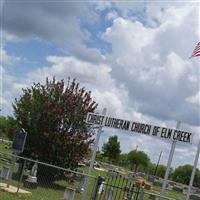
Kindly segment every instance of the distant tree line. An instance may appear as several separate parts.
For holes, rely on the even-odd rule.
[[[152,163],[148,155],[143,151],[141,151],[133,150],[127,153],[121,153],[120,144],[116,135],[114,135],[109,138],[107,143],[104,143],[102,147],[102,152],[97,153],[97,160],[110,163],[127,168],[128,169],[135,172],[139,172],[137,171],[143,172],[163,178],[164,178],[167,166],[161,164],[157,166],[155,163]],[[192,170],[193,167],[190,165],[185,165],[183,166],[179,166],[173,170],[171,167],[170,172],[170,176],[169,178],[174,181],[177,182],[188,185],[189,183]],[[193,186],[200,187],[200,170],[198,169],[197,168],[195,176],[194,182]]]

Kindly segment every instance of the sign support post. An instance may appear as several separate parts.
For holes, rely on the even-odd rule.
[[[11,167],[9,173],[8,182],[12,179],[12,175],[13,173],[16,160],[16,158],[17,154],[22,153],[24,149],[24,147],[26,140],[27,134],[23,128],[20,128],[16,130],[14,137],[12,146],[13,152],[11,164]],[[9,183],[7,183],[7,187],[9,187]]]
[[[92,156],[90,163],[89,169],[88,171],[88,175],[90,175],[92,171],[93,168],[96,155],[96,154],[98,147],[99,142],[102,131],[102,127],[104,127],[100,125],[98,129],[97,136],[96,136],[94,148]],[[85,180],[84,189],[82,197],[82,200],[86,200],[87,191],[88,187],[88,178],[90,177],[86,177]],[[102,115],[106,115],[107,110],[105,107],[102,112]]]
[[[195,175],[196,169],[198,162],[200,151],[200,140],[197,148],[197,151],[195,159],[193,168],[191,176],[189,185],[187,195],[186,200],[189,200],[190,194],[194,179]]]
[[[7,188],[9,188],[10,184],[9,183],[12,178],[12,176],[14,169],[16,161],[17,152],[15,151],[13,151],[11,163],[11,165],[8,178]]]
[[[176,145],[176,141],[174,140],[173,139],[170,152],[168,160],[167,167],[165,175],[164,180],[162,187],[162,189],[160,195],[160,200],[162,200],[162,198],[166,189],[167,182],[169,174],[172,161]],[[180,122],[177,122],[176,129],[179,129],[180,127]]]

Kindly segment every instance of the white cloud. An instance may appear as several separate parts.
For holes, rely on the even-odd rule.
[[[69,13],[65,13],[66,10],[59,6],[53,12],[51,5],[47,8],[43,5],[40,12],[39,6],[35,5],[33,11],[28,7],[28,11],[33,12],[34,16],[37,14],[43,20],[38,22],[31,18],[27,18],[22,26],[21,22],[18,26],[12,26],[15,19],[11,19],[12,23],[8,24],[6,31],[10,34],[22,38],[29,38],[38,37],[48,41],[65,42],[69,56],[48,56],[46,59],[50,66],[44,66],[30,72],[23,77],[14,77],[10,76],[9,87],[9,92],[5,93],[3,99],[4,104],[18,96],[22,86],[30,85],[34,82],[44,82],[46,77],[54,77],[67,80],[68,76],[75,77],[86,89],[91,90],[94,98],[99,104],[99,110],[105,107],[108,109],[108,114],[121,118],[161,125],[164,126],[174,127],[176,119],[187,123],[183,125],[184,129],[199,132],[199,105],[195,104],[199,96],[199,77],[198,60],[187,60],[198,38],[196,20],[198,12],[196,8],[191,5],[188,10],[187,6],[164,6],[164,8],[160,5],[157,7],[152,5],[144,11],[144,5],[137,4],[138,7],[131,11],[137,12],[141,12],[149,19],[144,22],[138,20],[138,17],[129,16],[130,6],[124,3],[117,7],[119,8],[123,7],[124,17],[118,17],[114,11],[109,11],[107,15],[107,19],[112,19],[112,25],[106,29],[101,38],[112,45],[112,52],[103,56],[97,48],[89,49],[84,44],[84,40],[89,38],[91,33],[84,32],[80,27],[75,18],[81,14],[85,8],[82,10],[76,7],[69,7]],[[110,134],[116,133],[120,138],[124,151],[129,151],[133,149],[138,145],[141,150],[147,151],[154,161],[156,161],[161,150],[165,152],[161,161],[166,164],[167,158],[170,148],[169,142],[164,142],[160,140],[155,141],[149,137],[134,135],[130,136],[130,134],[106,129],[101,142],[102,144]],[[196,151],[195,146],[199,136],[195,136],[195,144],[188,146],[177,144],[177,149],[175,157],[174,165],[181,163],[192,162]],[[99,11],[110,8],[111,4],[106,5],[99,4],[95,9]],[[17,12],[17,8],[8,8],[9,12],[13,14],[11,11]],[[46,13],[44,19],[42,16]],[[31,29],[28,28],[31,23]],[[23,16],[19,14],[18,17]],[[74,47],[78,45],[79,48]]]
[[[112,44],[112,52],[115,56],[120,55],[118,56],[123,56],[122,52],[126,52],[127,48],[128,50],[128,55],[132,54],[132,56],[136,54],[141,52],[142,48],[149,44],[149,42],[153,39],[154,35],[153,36],[153,31],[150,27],[149,29],[145,28],[143,24],[138,21],[133,22],[129,20],[124,19],[120,17],[113,21],[113,23],[112,27],[107,28],[107,29],[103,36],[106,40]]]
[[[3,16],[4,22],[3,30],[5,36],[8,41],[27,41],[33,38],[38,38],[50,42],[55,42],[63,45],[69,48],[72,46],[77,46],[81,44],[89,38],[87,30],[81,29],[79,24],[82,17],[89,23],[93,23],[99,18],[93,11],[89,9],[87,4],[84,1],[76,3],[77,2],[51,2],[44,0],[45,1],[29,2],[17,2],[13,1],[9,2],[4,2]]]
[[[190,102],[190,103],[198,105],[199,108],[200,104],[200,90],[199,92],[192,96],[186,98],[186,101]]]
[[[114,20],[112,26],[108,28],[103,35],[107,42],[111,43],[112,47],[112,53],[108,56],[112,65],[112,76],[116,79],[118,84],[123,83],[127,89],[130,95],[130,97],[138,106],[139,112],[166,120],[180,120],[190,124],[199,124],[199,116],[198,111],[194,106],[191,110],[191,106],[185,100],[188,96],[188,94],[194,94],[194,91],[200,86],[196,83],[191,83],[191,76],[193,80],[199,80],[197,72],[194,68],[193,61],[189,60],[188,59],[193,44],[194,38],[198,39],[198,35],[194,33],[194,27],[198,26],[197,21],[193,20],[194,16],[198,14],[196,7],[191,7],[187,11],[187,7],[173,7],[167,9],[168,17],[159,26],[152,28],[144,25],[138,21],[126,19],[120,17]],[[184,106],[188,113],[187,119],[185,118],[184,114],[180,115]],[[187,37],[189,35],[193,35],[192,39]],[[183,44],[185,48],[181,48]],[[185,56],[187,52],[187,57]]]
[[[98,87],[104,88],[106,87],[113,84],[113,80],[111,78],[109,74],[111,70],[112,69],[108,66],[104,64],[94,64],[89,62],[83,61],[72,56],[60,57],[62,56],[48,56],[47,59],[48,62],[52,63],[52,67],[46,67],[40,68],[35,71],[29,73],[28,75],[32,80],[36,79],[37,80],[41,80],[48,76],[49,77],[53,77],[53,76],[65,78],[67,79],[69,75],[70,76],[76,78],[80,81],[88,85],[89,83],[93,88]]]
[[[118,17],[118,13],[116,11],[113,11],[109,12],[106,16],[107,21],[108,20],[112,20],[117,18]]]
[[[96,3],[95,1],[95,6],[96,10],[102,11],[106,9],[111,7],[111,2],[107,1],[97,1]]]

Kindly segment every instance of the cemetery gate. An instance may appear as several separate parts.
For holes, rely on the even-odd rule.
[[[136,186],[133,182],[133,180],[127,177],[122,176],[124,175],[116,174],[118,175],[108,176],[105,178],[104,178],[100,176],[96,179],[96,183],[93,189],[91,200],[139,200],[140,188]]]

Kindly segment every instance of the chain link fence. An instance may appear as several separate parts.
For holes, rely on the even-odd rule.
[[[146,191],[146,190],[134,188],[131,180],[127,177],[118,176],[117,178],[107,177],[99,177],[89,176],[82,171],[83,168],[74,171],[45,163],[11,154],[0,152],[0,200],[12,200],[16,199],[23,200],[82,200],[82,197],[86,179],[89,179],[88,183],[86,198],[85,200],[134,200],[160,200],[160,195]],[[178,198],[171,198],[163,197],[162,200],[173,200]],[[131,190],[132,187],[135,190]],[[185,200],[181,198],[180,200]]]
[[[61,199],[66,200],[81,200],[84,187],[85,179],[88,178],[90,179],[87,193],[87,199],[90,199],[96,180],[96,178],[83,173],[84,172],[80,170],[74,171],[55,166],[49,164],[26,158],[15,155],[0,153],[0,194],[1,200],[16,199],[16,194],[18,199],[51,200],[57,200]],[[8,192],[2,192],[6,190]]]

